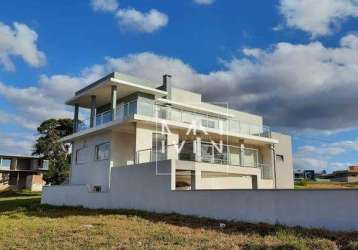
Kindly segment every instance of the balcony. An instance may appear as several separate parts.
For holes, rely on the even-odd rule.
[[[168,145],[163,148],[161,147],[162,143],[158,143],[158,147],[151,148],[137,151],[135,155],[135,164],[153,162],[171,159],[176,159],[185,161],[189,161],[213,164],[217,165],[250,168],[259,168],[261,171],[261,179],[272,179],[272,166],[260,162],[259,152],[257,149],[249,148],[242,148],[237,146],[229,145],[215,146],[209,142],[202,142],[198,144],[195,142],[186,142],[179,153],[179,145]]]
[[[116,120],[123,121],[133,117],[133,115],[137,113],[137,102],[138,101],[134,100],[133,101],[119,104],[116,109]],[[100,126],[107,123],[112,121],[112,113],[109,109],[108,111],[103,112],[96,115],[95,126],[95,127]],[[80,121],[79,120],[78,131],[82,131],[87,129],[90,128],[90,119],[86,119]]]
[[[261,126],[254,124],[245,123],[238,120],[222,118],[200,113],[192,112],[158,104],[149,101],[147,102],[134,100],[129,102],[118,104],[116,111],[116,120],[123,121],[133,117],[134,114],[155,118],[168,120],[192,125],[193,121],[200,124],[204,128],[216,129],[225,132],[225,131],[229,132],[271,138],[271,133],[270,128],[266,126]],[[112,121],[112,115],[110,110],[96,115],[95,127]],[[89,128],[89,119],[79,121],[78,131],[82,131]]]
[[[214,129],[236,133],[240,133],[248,135],[252,135],[270,138],[271,136],[270,128],[266,126],[260,126],[243,122],[233,119],[226,119],[200,113],[192,112],[175,108],[168,106],[160,105],[151,103],[139,102],[138,105],[138,114],[151,117],[156,117],[162,119],[184,123],[188,124],[192,124],[194,122],[199,123],[202,127],[207,128]]]

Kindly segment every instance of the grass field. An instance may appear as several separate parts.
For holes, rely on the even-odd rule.
[[[295,188],[298,189],[358,189],[358,183],[353,183],[335,182],[297,182],[299,183],[295,183]]]
[[[31,193],[7,193],[0,195],[0,249],[347,249],[358,249],[358,232],[344,233],[336,233],[313,229],[292,228],[280,226],[272,226],[264,224],[257,224],[225,222],[225,228],[220,227],[221,221],[169,214],[164,215],[143,212],[123,210],[91,210],[80,208],[52,207],[40,205],[40,195]]]

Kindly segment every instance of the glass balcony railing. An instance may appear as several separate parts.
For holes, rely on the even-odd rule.
[[[151,117],[179,122],[189,124],[195,123],[200,125],[204,128],[214,129],[219,130],[224,133],[230,132],[265,137],[271,137],[271,132],[269,127],[246,123],[233,119],[226,119],[179,109],[178,108],[168,107],[148,102],[133,100],[134,101],[118,104],[116,111],[116,120],[123,121],[131,117],[135,114]],[[112,119],[111,111],[107,111],[96,115],[96,122],[95,126],[99,126],[106,123],[110,122]],[[78,130],[81,131],[90,127],[89,119],[79,121]]]
[[[202,142],[199,146],[192,142],[186,142],[179,152],[178,145],[168,145],[160,150],[156,148],[151,148],[137,151],[135,157],[135,164],[161,161],[163,160],[174,159],[188,161],[192,161],[205,163],[238,167],[260,168],[261,172],[261,179],[272,179],[272,168],[270,165],[264,164],[259,161],[259,152],[257,149],[247,148],[242,149],[239,147],[231,145],[223,145],[220,152],[214,145],[208,142]]]
[[[137,109],[137,101],[135,100],[133,101],[119,104],[117,107],[116,112],[116,120],[120,120],[121,121],[125,120],[130,117],[131,117],[136,113]],[[96,115],[96,121],[95,126],[100,126],[107,123],[112,121],[112,112],[110,111],[106,111]],[[86,120],[81,120],[78,125],[78,131],[82,131],[87,129],[90,128],[90,119],[84,119]]]
[[[230,132],[252,135],[266,137],[271,137],[270,127],[265,126],[260,126],[255,124],[251,124],[232,119],[225,119],[193,112],[182,110],[176,108],[157,105],[152,103],[138,102],[138,114],[153,117],[190,124],[194,122],[199,123],[202,127],[207,128]]]

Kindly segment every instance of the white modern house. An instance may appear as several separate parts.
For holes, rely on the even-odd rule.
[[[111,189],[111,169],[121,167],[130,167],[167,161],[171,171],[160,171],[157,167],[155,175],[172,175],[171,189],[191,190],[206,189],[293,189],[293,178],[291,140],[289,136],[271,132],[268,127],[264,126],[262,117],[228,108],[228,104],[223,103],[218,105],[203,102],[201,95],[171,86],[171,76],[163,75],[163,82],[159,84],[118,73],[113,73],[79,90],[66,104],[74,106],[75,132],[61,140],[72,144],[73,156],[70,179],[70,185],[87,185],[90,191],[107,192]],[[80,109],[88,109],[90,116],[88,120],[79,120]]]
[[[119,209],[133,209],[165,213],[177,213],[218,219],[298,225],[305,227],[322,227],[334,230],[357,230],[358,218],[354,209],[357,205],[357,190],[294,190],[291,144],[291,138],[286,135],[272,132],[263,123],[262,117],[231,109],[224,103],[211,104],[203,101],[201,95],[171,86],[170,76],[164,75],[162,83],[156,83],[117,73],[112,73],[80,90],[66,104],[74,106],[75,132],[61,140],[72,144],[73,156],[69,184],[54,186],[44,186],[41,199],[42,204],[74,206],[81,206],[89,208]],[[89,119],[82,119],[87,115]]]

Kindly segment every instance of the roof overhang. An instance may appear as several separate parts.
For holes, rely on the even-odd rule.
[[[34,155],[35,156],[29,155],[13,154],[0,154],[0,158],[19,158],[34,159],[39,159],[42,157],[38,156]]]
[[[127,96],[134,93],[139,92],[153,95],[157,98],[165,97],[168,93],[166,91],[160,90],[150,86],[150,85],[155,86],[155,84],[148,83],[144,79],[142,83],[141,80],[117,73],[113,73],[99,80],[76,92],[75,96],[66,102],[67,105],[78,105],[84,108],[91,108],[91,96],[96,96],[96,103],[97,107],[110,103],[111,99],[111,86],[117,86],[117,98],[119,99]]]

